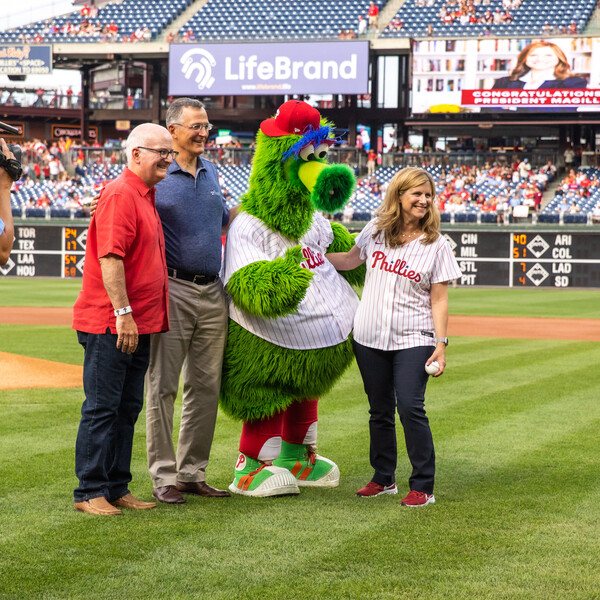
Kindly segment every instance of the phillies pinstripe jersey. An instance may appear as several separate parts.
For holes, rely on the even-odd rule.
[[[265,223],[243,211],[233,220],[228,232],[225,254],[223,280],[226,285],[233,273],[250,264],[259,261],[271,261],[279,257],[284,257],[286,251],[300,243],[305,260],[300,265],[313,273],[306,295],[299,305],[297,313],[273,319],[267,319],[247,314],[234,304],[230,302],[230,317],[237,323],[254,334],[272,343],[286,348],[303,350],[327,347],[344,342],[349,337],[359,300],[352,288],[324,257],[327,249],[334,238],[330,223],[321,215],[315,212],[310,230],[297,243],[272,230]]]
[[[384,236],[381,232],[374,238],[376,218],[368,223],[355,241],[360,250],[361,259],[366,261],[367,272],[361,303],[355,317],[353,338],[362,345],[383,350],[397,350],[420,346],[435,346],[435,336],[430,297],[431,284],[449,281],[457,278],[462,274],[448,242],[441,234],[433,244],[425,245],[421,243],[421,237],[402,246],[390,248],[385,245]]]

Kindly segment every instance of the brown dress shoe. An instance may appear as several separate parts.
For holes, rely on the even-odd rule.
[[[142,510],[147,509],[151,509],[156,507],[156,502],[147,502],[136,499],[131,493],[129,493],[112,503],[116,507]]]
[[[171,485],[155,488],[151,494],[160,502],[171,504],[182,504],[186,502],[185,498],[182,496],[175,486]]]
[[[176,487],[179,492],[198,495],[204,497],[229,497],[230,493],[227,491],[214,488],[203,481],[199,482],[181,482],[177,481]]]
[[[79,502],[75,502],[74,505],[75,510],[90,514],[105,516],[115,516],[123,514],[119,509],[110,504],[104,497],[98,497],[85,501]]]

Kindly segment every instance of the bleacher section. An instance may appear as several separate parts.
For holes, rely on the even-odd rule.
[[[36,23],[0,33],[0,43],[21,43],[25,35],[30,43],[37,34],[42,34],[42,43],[76,43],[97,42],[103,39],[102,28],[113,23],[118,27],[118,32],[110,41],[117,42],[131,40],[132,35],[140,28],[149,28],[152,40],[172,23],[193,0],[124,0],[119,3],[110,3],[99,9],[97,16],[84,17],[99,30],[92,34],[76,32],[84,18],[79,11],[40,23]],[[67,31],[70,24],[71,34]],[[45,32],[46,25],[49,31]]]
[[[370,2],[366,0],[297,0],[292,3],[281,0],[267,0],[257,3],[253,0],[211,0],[192,17],[178,32],[182,36],[191,29],[197,40],[275,40],[290,39],[301,40],[338,38],[341,30],[355,30],[358,25],[358,17],[367,15]],[[385,4],[384,0],[375,3],[381,8]]]
[[[475,5],[475,15],[478,22],[461,24],[459,17],[453,18],[451,22],[445,22],[440,15],[443,7],[447,7],[448,12],[453,12],[459,8],[458,4],[453,5],[445,0],[438,0],[426,2],[422,0],[407,0],[400,9],[392,21],[398,20],[403,24],[400,30],[393,26],[385,29],[380,36],[384,38],[427,37],[474,37],[489,35],[494,37],[519,36],[566,33],[581,33],[585,28],[597,4],[597,0],[565,0],[561,2],[549,2],[545,0],[523,0],[517,8],[509,9],[512,19],[509,23],[484,22],[485,13],[489,10],[492,15],[497,11],[505,13],[502,0],[491,0],[489,4],[481,3]],[[433,32],[428,34],[428,25],[433,27]],[[576,30],[572,31],[573,23]]]
[[[122,172],[123,165],[92,165],[85,176],[62,183],[50,182],[38,182],[32,186],[20,185],[11,194],[13,213],[15,217],[62,218],[88,217],[85,207],[98,192],[105,182],[118,176]],[[482,195],[489,199],[497,197],[524,199],[525,189],[520,181],[511,181],[480,173],[475,184],[467,184],[460,189],[467,198],[458,207],[450,201],[442,202],[450,174],[440,166],[425,167],[438,183],[437,192],[442,212],[442,222],[495,223],[497,219],[496,208],[484,207],[472,201],[472,197]],[[592,215],[600,216],[600,169],[589,168],[584,171],[578,171],[577,176],[581,179],[585,172],[586,180],[583,185],[561,182],[554,198],[535,216],[540,223],[592,223]],[[359,179],[351,202],[354,221],[365,221],[371,218],[375,210],[381,203],[386,187],[398,168],[390,166],[377,169],[373,176]],[[236,166],[218,165],[220,184],[225,194],[228,206],[239,204],[242,195],[247,191],[251,165]],[[38,199],[45,196],[51,200],[50,207],[38,206]],[[584,194],[580,193],[582,188],[589,190]]]

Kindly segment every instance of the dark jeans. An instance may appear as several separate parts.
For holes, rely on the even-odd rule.
[[[397,448],[395,422],[395,412],[397,408],[404,431],[407,452],[412,466],[412,472],[409,482],[410,489],[433,494],[435,467],[435,455],[432,436],[424,405],[426,385],[429,377],[425,371],[425,363],[434,351],[432,346],[419,347],[396,351],[383,351],[363,346],[353,341],[354,350],[370,406],[370,462],[375,471],[372,481],[385,486],[395,483],[395,473],[397,462]]]
[[[106,334],[91,334],[77,331],[78,340],[85,350],[83,374],[85,400],[82,406],[80,423],[76,442],[75,469],[80,485],[74,491],[74,498],[77,502],[103,496],[109,501],[113,501],[129,493],[128,484],[131,480],[130,468],[134,429],[135,424],[143,405],[143,393],[144,377],[149,364],[150,335],[140,335],[138,349],[132,354],[126,354],[116,348],[117,335],[110,333],[108,329]]]

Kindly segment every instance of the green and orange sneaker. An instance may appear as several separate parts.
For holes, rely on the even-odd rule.
[[[330,488],[335,487],[339,484],[340,474],[339,469],[333,461],[316,454],[316,446],[312,445],[294,444],[282,440],[282,447],[280,455],[273,463],[278,467],[282,467],[288,470],[295,477],[298,486],[303,487],[305,486]]]
[[[233,493],[247,496],[262,497],[298,494],[299,490],[295,478],[285,469],[263,462],[240,453],[235,469],[235,478],[228,488]]]

